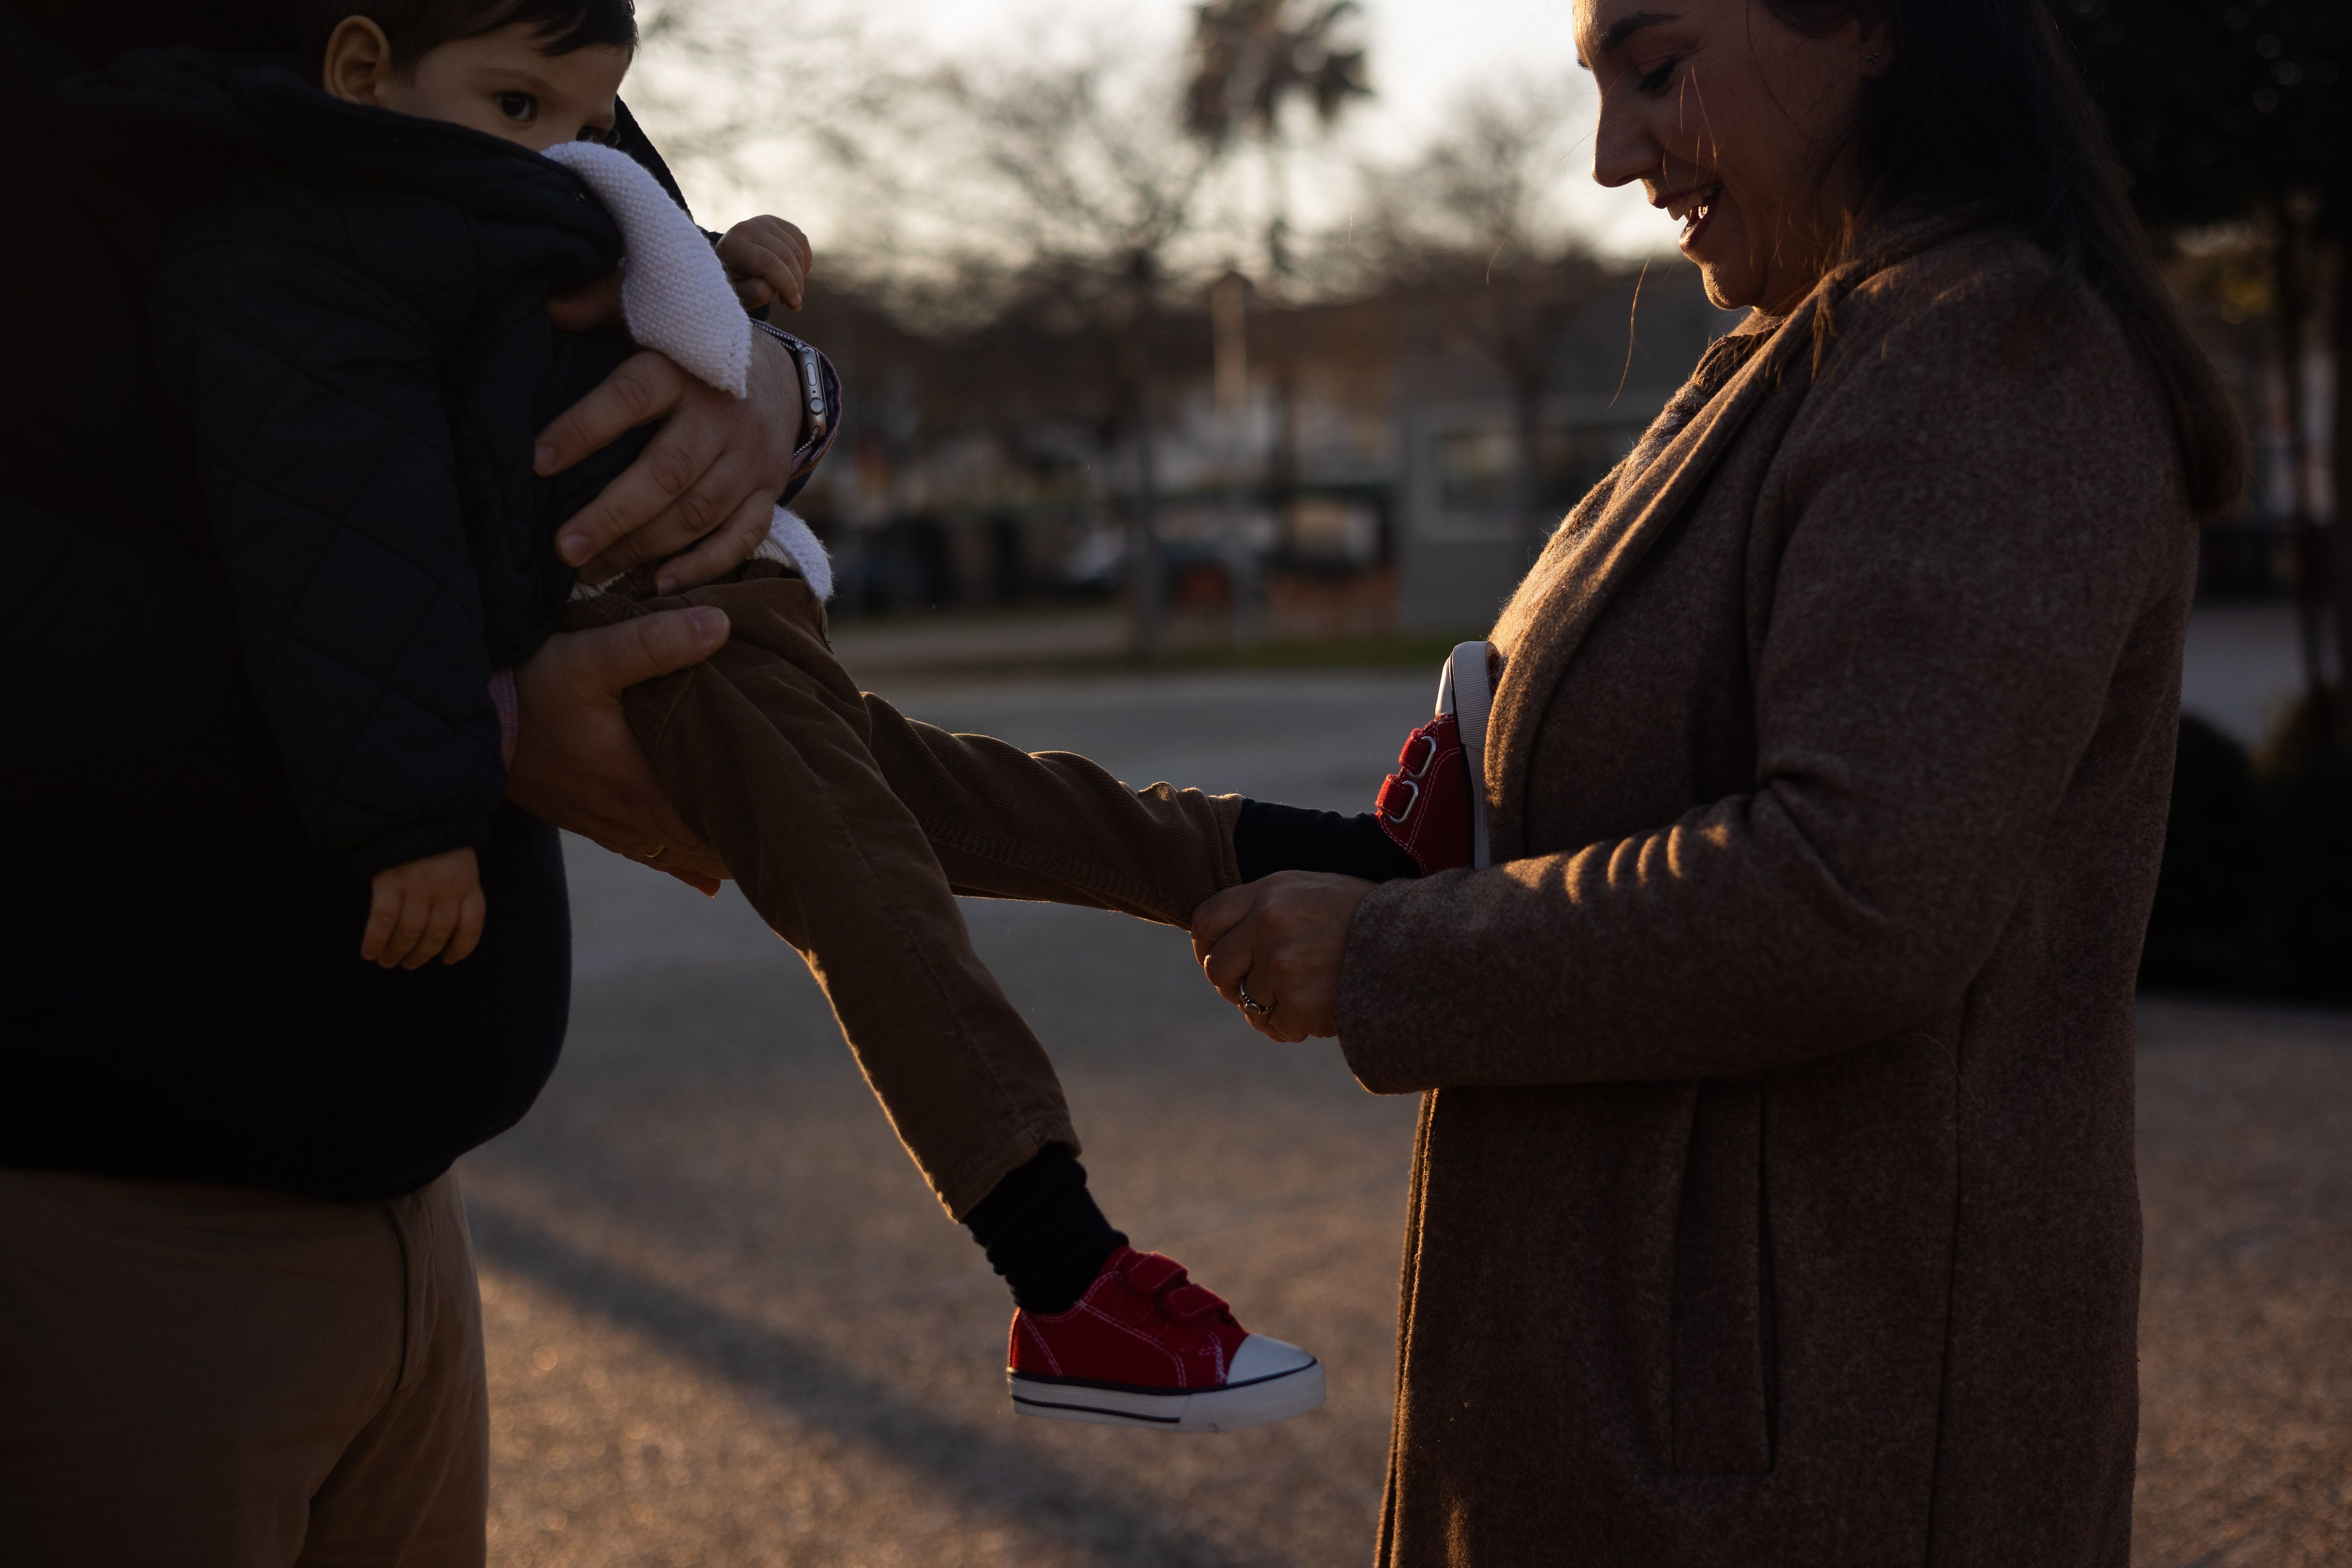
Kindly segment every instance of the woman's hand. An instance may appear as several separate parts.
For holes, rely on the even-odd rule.
[[[1286,1043],[1337,1035],[1336,1010],[1339,972],[1348,927],[1360,903],[1377,884],[1361,879],[1328,873],[1285,872],[1223,891],[1202,904],[1192,917],[1194,949],[1212,985],[1263,1034]]]
[[[697,381],[659,352],[642,350],[540,434],[534,456],[534,471],[543,476],[563,471],[636,426],[661,420],[661,429],[631,465],[556,534],[557,553],[591,580],[602,580],[643,562],[686,552],[664,565],[655,588],[666,595],[712,581],[750,558],[769,531],[775,502],[788,483],[805,414],[794,361],[772,338],[754,332],[748,396],[740,400]],[[595,307],[591,296],[571,306],[582,315]]]
[[[725,643],[730,630],[724,612],[706,606],[653,613],[590,631],[556,633],[515,673],[518,701],[517,744],[508,779],[508,798],[539,816],[628,858],[642,861],[711,894],[728,874],[723,864],[692,837],[659,787],[621,708],[619,694],[629,686],[701,662]]]

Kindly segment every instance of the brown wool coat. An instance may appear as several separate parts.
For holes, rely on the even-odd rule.
[[[2135,1348],[2139,1221],[2134,1168],[2131,991],[2163,831],[2195,540],[2168,424],[2110,316],[2021,241],[1949,224],[1908,231],[1909,259],[1835,273],[1781,324],[1760,319],[1716,346],[1638,450],[1567,518],[1493,632],[1507,657],[1487,747],[1495,867],[1383,885],[1360,906],[1345,951],[1339,1022],[1348,1061],[1374,1092],[1423,1092],[1401,1308],[1401,1384],[1379,1557],[1386,1564],[2089,1567],[2127,1563],[2137,1408]]]

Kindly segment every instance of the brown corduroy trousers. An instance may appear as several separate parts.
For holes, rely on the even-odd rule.
[[[803,580],[757,561],[730,581],[668,599],[609,593],[571,605],[563,624],[572,630],[691,603],[719,607],[730,617],[730,641],[707,663],[631,689],[624,706],[661,783],[689,828],[719,856],[766,924],[802,954],[827,994],[851,1050],[904,1145],[950,1213],[960,1219],[1003,1177],[1049,1143],[1079,1144],[1056,1076],[1042,1046],[975,954],[954,896],[960,893],[1096,905],[1183,926],[1201,900],[1238,881],[1231,834],[1241,800],[1159,784],[1136,791],[1075,754],[1028,754],[1003,742],[914,723],[856,685],[829,649],[824,609]]]

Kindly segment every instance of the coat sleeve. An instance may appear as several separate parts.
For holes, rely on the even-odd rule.
[[[484,842],[504,789],[499,719],[490,696],[479,596],[460,512],[454,451],[436,380],[435,345],[427,325],[324,244],[305,244],[297,225],[248,222],[186,235],[159,274],[153,321],[162,379],[190,416],[245,665],[282,756],[299,814],[315,843],[362,876],[426,854]]]
[[[2029,356],[1999,329],[2032,306],[2042,280],[2027,278],[2007,298],[1937,298],[1870,331],[1857,319],[1783,444],[1762,504],[1787,520],[1760,639],[1751,632],[1759,759],[1754,789],[1704,805],[1655,830],[1562,853],[1380,887],[1360,905],[1343,955],[1339,1036],[1357,1076],[1375,1091],[1746,1076],[1880,1040],[1955,1004],[1990,955],[2101,719],[2120,658],[2158,571],[2171,572],[2187,524],[2166,442],[2127,350],[2103,315],[2068,299]]]

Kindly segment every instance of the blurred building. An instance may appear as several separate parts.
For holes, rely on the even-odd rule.
[[[1196,637],[1332,637],[1483,628],[1526,567],[1529,530],[1514,506],[1518,407],[1502,371],[1444,301],[1396,288],[1369,298],[1288,306],[1257,299],[1234,277],[1197,309],[1164,309],[1150,339],[1151,510],[1175,624]],[[852,294],[815,291],[794,328],[825,348],[842,370],[849,406],[837,450],[800,505],[833,547],[847,612],[970,608],[1114,596],[1126,585],[1144,502],[1132,357],[1124,342],[1048,298],[960,331],[911,331],[892,312]],[[1738,319],[1708,307],[1689,267],[1665,263],[1642,279],[1613,280],[1561,319],[1549,348],[1549,386],[1538,406],[1539,507],[1554,519],[1626,450],[1706,347]]]
[[[1485,626],[1530,564],[1530,540],[1515,505],[1517,446],[1516,400],[1494,359],[1467,345],[1425,334],[1400,357],[1396,371],[1398,448],[1400,623],[1407,631],[1445,631]],[[1718,311],[1706,298],[1694,268],[1654,264],[1639,281],[1628,278],[1575,308],[1550,346],[1551,369],[1537,423],[1539,517],[1560,517],[1625,454],[1691,370],[1709,341],[1737,325],[1745,313]]]

